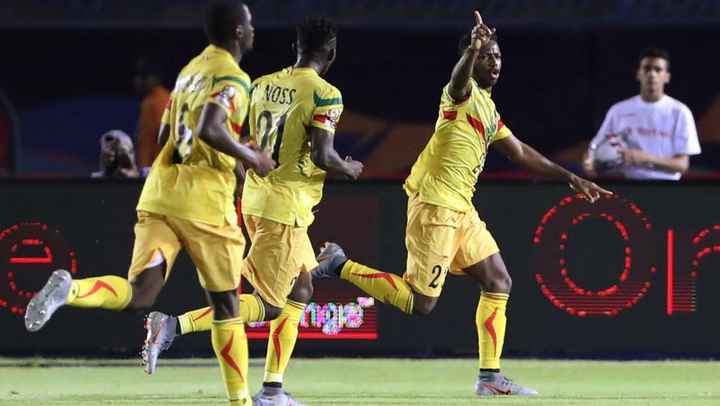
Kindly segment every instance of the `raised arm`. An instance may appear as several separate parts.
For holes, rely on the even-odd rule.
[[[599,198],[601,193],[610,195],[613,193],[602,188],[592,182],[582,178],[570,172],[548,159],[533,148],[522,142],[512,135],[490,144],[495,148],[507,156],[510,160],[527,168],[536,173],[555,179],[567,181],[570,187],[575,190],[584,194],[589,201],[594,202]]]
[[[338,174],[354,180],[358,178],[363,168],[363,164],[348,157],[342,159],[334,148],[334,135],[327,131],[316,127],[310,127],[311,151],[311,159],[315,165],[328,172]]]
[[[491,37],[495,30],[488,27],[483,23],[482,18],[478,11],[474,11],[475,20],[476,24],[472,30],[470,46],[464,51],[453,69],[448,89],[449,94],[457,103],[466,100],[470,92],[470,80],[475,62],[477,58],[479,51],[482,47]]]
[[[225,124],[227,117],[226,112],[218,105],[214,103],[207,103],[204,107],[197,127],[198,137],[211,147],[221,152],[231,156],[239,160],[245,165],[253,169],[255,173],[261,176],[266,176],[271,170],[275,168],[275,162],[260,151],[256,151],[242,144],[233,138],[229,133]]]

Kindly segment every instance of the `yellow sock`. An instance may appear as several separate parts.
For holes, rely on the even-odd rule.
[[[258,296],[249,294],[242,294],[238,296],[240,301],[239,312],[239,317],[245,322],[252,322],[263,321],[265,318],[265,309],[262,301]]]
[[[213,312],[211,306],[199,309],[193,310],[178,316],[178,320],[182,335],[195,332],[210,331],[213,320]],[[240,303],[239,314],[239,318],[247,322],[260,321],[264,320],[265,316],[265,310],[263,304],[256,295],[243,294],[239,296]]]
[[[266,360],[264,382],[273,382],[282,383],[284,373],[287,367],[293,351],[298,335],[298,324],[304,312],[305,304],[298,302],[288,300],[280,315],[274,320],[271,323]]]
[[[132,288],[127,279],[116,276],[103,276],[83,279],[73,280],[71,288],[68,294],[67,304],[75,307],[100,308],[118,311],[125,309],[132,298]]]
[[[509,298],[509,294],[499,293],[482,292],[476,312],[476,324],[478,335],[480,369],[500,369],[500,362],[504,341],[506,325],[506,305]]]
[[[180,325],[180,330],[182,335],[191,333],[211,330],[214,314],[214,313],[211,307],[202,308],[190,311],[178,316],[178,321]]]
[[[348,260],[343,267],[341,274],[341,278],[352,283],[370,295],[384,303],[390,304],[398,308],[405,313],[412,314],[413,310],[413,293],[408,283],[403,279],[397,275],[376,270],[358,263]]]
[[[249,361],[247,340],[242,319],[236,318],[228,320],[213,321],[211,329],[211,337],[212,345],[219,362],[229,401],[231,405],[241,405],[248,406],[252,405],[247,385],[247,378]]]

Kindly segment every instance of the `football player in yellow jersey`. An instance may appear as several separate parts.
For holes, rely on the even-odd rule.
[[[144,185],[137,208],[138,221],[135,227],[136,240],[127,280],[116,275],[73,280],[66,270],[55,271],[43,288],[30,302],[25,319],[27,330],[38,331],[62,305],[120,311],[146,310],[152,305],[171,272],[174,261],[181,248],[187,249],[197,269],[200,282],[208,294],[214,313],[211,331],[211,342],[217,356],[231,405],[252,405],[247,386],[248,356],[243,320],[239,318],[239,301],[235,290],[239,283],[245,241],[238,226],[233,202],[236,183],[235,165],[242,162],[257,174],[266,175],[275,167],[270,158],[239,143],[239,129],[247,114],[249,103],[250,79],[238,65],[244,53],[252,48],[254,36],[251,13],[247,6],[236,0],[226,0],[209,5],[206,15],[205,28],[210,45],[181,70],[172,93],[170,106],[162,120],[159,139],[163,147]]]
[[[255,405],[299,405],[282,389],[283,377],[296,342],[299,322],[313,294],[311,272],[318,264],[307,232],[314,219],[312,210],[320,201],[327,171],[351,179],[357,179],[364,166],[349,157],[342,159],[333,147],[335,130],[343,109],[342,95],[338,89],[322,78],[335,60],[337,41],[336,27],[324,18],[309,18],[297,27],[296,64],[280,71],[258,78],[253,84],[250,106],[249,120],[251,142],[271,154],[278,166],[266,177],[260,177],[254,169],[247,170],[242,196],[243,219],[251,239],[250,250],[243,263],[242,273],[255,289],[254,294],[240,294],[241,316],[245,322],[271,320],[263,390],[254,397]],[[201,308],[175,317],[156,312],[151,313],[145,360],[153,372],[160,351],[169,347],[176,334],[184,334],[208,330],[212,308]],[[164,342],[155,340],[156,335],[166,337]],[[167,322],[152,324],[154,318]]]
[[[573,189],[582,193],[592,202],[602,193],[611,193],[571,173],[550,161],[532,148],[517,139],[503,123],[490,96],[491,90],[499,78],[501,66],[501,53],[493,30],[484,25],[479,13],[475,12],[476,25],[461,43],[461,56],[454,68],[449,83],[443,90],[434,134],[417,160],[404,186],[408,196],[406,246],[408,251],[407,266],[403,277],[373,269],[348,259],[340,246],[334,243],[326,243],[318,257],[319,265],[312,275],[318,278],[339,277],[354,284],[379,300],[392,305],[409,314],[428,315],[435,306],[448,273],[463,274],[471,277],[482,289],[476,313],[476,326],[479,339],[479,375],[474,391],[481,396],[504,395],[536,395],[537,391],[513,383],[500,372],[500,358],[503,346],[506,321],[505,310],[511,288],[511,280],[496,243],[472,204],[474,186],[483,167],[488,147],[492,146],[514,161],[538,173],[568,182]]]

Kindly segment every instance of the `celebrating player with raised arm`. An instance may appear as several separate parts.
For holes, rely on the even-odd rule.
[[[255,144],[264,151],[270,152],[279,165],[267,178],[260,178],[253,169],[248,170],[242,198],[243,217],[251,239],[251,248],[243,263],[243,274],[255,289],[254,294],[241,294],[240,318],[245,322],[271,320],[263,390],[253,398],[257,405],[299,405],[282,389],[283,377],[296,342],[299,322],[313,290],[310,272],[318,265],[308,234],[308,228],[314,220],[313,209],[321,200],[326,172],[333,172],[349,179],[357,179],[363,168],[362,164],[349,158],[342,159],[334,149],[334,133],[343,109],[341,91],[322,78],[330,68],[336,57],[337,37],[335,25],[325,19],[307,19],[297,27],[297,40],[294,46],[298,55],[295,65],[257,79],[253,84],[249,113],[250,135]],[[143,355],[148,373],[154,372],[159,353],[170,346],[176,335],[210,330],[212,308],[204,308],[191,311],[177,317],[154,312],[149,315],[148,332]]]
[[[138,217],[133,255],[127,279],[115,275],[73,280],[66,270],[55,271],[41,291],[30,301],[25,319],[28,331],[38,331],[62,305],[124,311],[145,311],[151,307],[170,274],[175,258],[182,248],[187,249],[197,269],[200,282],[207,293],[214,312],[211,340],[220,365],[230,405],[248,405],[252,403],[247,387],[248,353],[244,324],[238,317],[239,300],[235,290],[239,283],[245,240],[237,224],[234,202],[236,162],[242,162],[258,174],[265,176],[276,166],[270,158],[239,143],[239,129],[247,114],[249,103],[250,78],[238,65],[245,52],[252,48],[254,36],[251,13],[247,6],[236,0],[213,2],[207,9],[205,27],[210,45],[183,68],[177,79],[170,105],[163,116],[159,139],[164,145],[147,178],[137,207]]]
[[[495,241],[471,202],[478,177],[482,170],[488,149],[491,145],[513,161],[543,175],[562,180],[594,202],[601,193],[611,193],[571,173],[550,161],[535,150],[517,139],[502,121],[491,98],[491,90],[499,78],[501,67],[501,52],[493,30],[483,24],[480,14],[475,11],[476,26],[460,43],[461,57],[453,69],[449,84],[443,89],[435,132],[415,163],[404,185],[408,198],[406,244],[408,253],[407,266],[403,277],[373,269],[348,259],[340,246],[334,243],[326,243],[318,257],[319,265],[313,276],[317,278],[341,278],[352,283],[379,300],[392,305],[409,314],[427,315],[434,309],[448,273],[468,275],[481,286],[481,295],[476,313],[476,325],[479,341],[479,376],[474,391],[479,395],[536,395],[536,391],[514,383],[500,373],[500,360],[504,341],[506,321],[505,310],[511,288],[511,279]]]

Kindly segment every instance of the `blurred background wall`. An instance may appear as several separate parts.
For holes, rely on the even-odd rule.
[[[699,358],[720,356],[720,326],[717,321],[720,256],[720,187],[712,184],[607,184],[618,196],[592,204],[569,196],[567,186],[506,181],[485,183],[474,201],[497,241],[513,280],[505,354],[537,357]],[[82,278],[105,274],[126,275],[132,251],[134,208],[141,186],[141,181],[47,180],[0,181],[0,189],[13,199],[0,199],[0,355],[86,355],[135,356],[144,336],[143,315],[67,308],[60,310],[40,334],[27,334],[21,315],[33,292],[41,287],[54,269],[65,268]],[[362,306],[364,293],[344,281],[319,281],[301,324],[298,354],[316,356],[321,355],[472,356],[478,348],[474,320],[479,290],[468,278],[449,276],[436,310],[429,317],[409,316],[379,303]],[[329,184],[309,234],[315,247],[328,240],[341,242],[351,258],[397,275],[405,269],[404,239],[406,199],[399,183],[371,182]],[[177,314],[206,305],[193,265],[185,252],[181,254],[154,309]],[[182,337],[172,346],[173,355],[211,355],[206,333]],[[249,328],[255,355],[263,356],[266,330]],[[572,220],[583,212],[591,215],[576,225]],[[600,217],[602,213],[612,216],[612,222]]]

